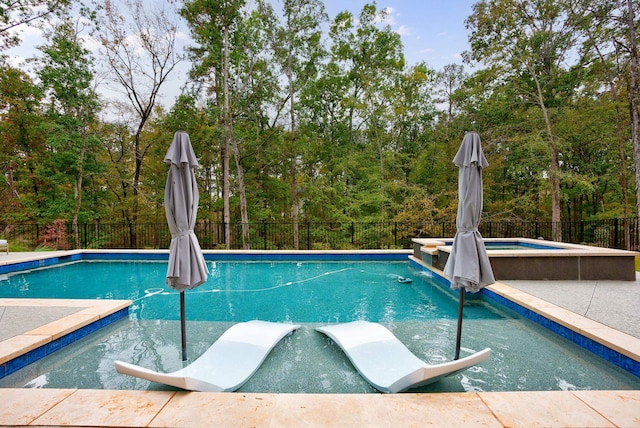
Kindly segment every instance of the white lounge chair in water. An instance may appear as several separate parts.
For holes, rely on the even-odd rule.
[[[280,340],[301,326],[297,325],[254,320],[233,325],[204,353],[192,363],[177,371],[166,374],[157,372],[135,365],[115,360],[115,367],[117,372],[151,381],[165,384],[188,390],[199,391],[222,392],[234,391],[241,387],[257,370],[270,352]]]
[[[347,323],[326,326],[315,329],[325,334],[341,347],[360,374],[374,387],[380,391],[394,393],[436,382],[443,377],[452,375],[487,360],[492,350],[488,348],[464,358],[436,365],[428,364],[417,357],[385,327],[379,324],[365,321],[355,321]]]

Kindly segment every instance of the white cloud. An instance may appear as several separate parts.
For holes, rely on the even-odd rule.
[[[19,56],[12,55],[8,55],[6,58],[6,63],[10,66],[19,69],[25,67],[26,62],[26,58]]]
[[[451,62],[451,61],[455,62],[459,62],[463,59],[461,54],[459,53],[457,53],[449,55],[444,55],[439,58],[447,62]]]
[[[84,36],[80,36],[80,38],[82,43],[82,47],[92,52],[98,52],[101,47],[101,45],[100,41],[96,38],[90,35],[82,35]]]
[[[408,27],[404,25],[401,25],[394,31],[401,36],[408,36],[413,34],[413,31]]]
[[[176,40],[188,41],[192,40],[190,38],[190,35],[186,32],[178,30],[176,33]]]
[[[17,31],[14,31],[22,38],[38,38],[42,37],[42,30],[33,26],[23,25],[21,25],[17,27]]]

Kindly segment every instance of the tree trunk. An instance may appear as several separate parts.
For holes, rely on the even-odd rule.
[[[544,119],[549,140],[550,162],[550,169],[549,171],[551,188],[552,204],[552,239],[555,241],[562,241],[561,219],[560,192],[560,174],[559,155],[554,135],[552,126],[545,103],[540,83],[534,71],[530,69],[531,74],[535,82],[536,86],[539,105],[543,114]]]
[[[14,178],[13,173],[15,166],[15,162],[11,161],[6,168],[7,178],[10,190],[10,193],[13,198],[18,199],[19,199],[19,194],[17,190]]]
[[[249,249],[250,247],[248,214],[243,169],[241,163],[239,148],[234,136],[233,123],[233,117],[230,105],[229,76],[229,30],[228,26],[224,26],[223,31],[224,44],[223,63],[223,86],[224,96],[223,113],[225,129],[225,138],[223,150],[223,180],[225,239],[227,249],[231,249],[230,222],[230,157],[229,150],[232,149],[236,165],[238,184],[240,199],[241,221],[243,249]]]
[[[230,183],[229,160],[229,141],[231,137],[231,132],[229,96],[229,30],[227,26],[224,26],[223,31],[224,50],[223,55],[223,119],[226,132],[221,150],[223,175],[223,206],[224,239],[226,249],[231,249],[230,222]]]
[[[630,233],[629,222],[625,220],[629,218],[629,204],[627,192],[628,184],[626,155],[625,150],[625,139],[623,133],[621,115],[617,91],[613,79],[610,79],[610,89],[612,100],[615,104],[616,132],[618,143],[618,151],[620,162],[619,182],[622,189],[623,195],[622,204],[623,202],[624,232],[625,248],[630,251]]]
[[[79,156],[78,165],[78,174],[76,182],[76,190],[75,188],[76,196],[76,201],[72,223],[73,232],[74,234],[75,246],[76,250],[81,248],[80,244],[78,224],[79,211],[80,211],[82,203],[82,195],[83,173],[83,164],[86,151],[86,136],[83,131],[82,140],[82,144]]]
[[[637,217],[640,217],[640,119],[638,94],[640,90],[640,82],[639,55],[635,29],[635,15],[632,0],[627,0],[627,10],[629,38],[630,66],[630,85],[629,98],[631,114],[631,122],[632,140],[636,186],[636,203]]]
[[[618,93],[614,76],[611,72],[604,55],[602,53],[598,43],[594,43],[594,48],[602,64],[615,110],[616,130],[616,134],[618,145],[618,154],[620,162],[618,175],[620,185],[622,189],[622,197],[624,224],[624,248],[630,251],[630,229],[628,220],[629,214],[629,204],[627,191],[628,187],[627,165],[625,149],[625,144],[626,140],[623,131],[622,117],[620,109]],[[588,28],[587,30],[588,36],[595,41],[596,39]],[[616,75],[620,75],[618,62],[616,59],[617,71]],[[616,58],[618,58],[618,45],[616,44]]]
[[[233,148],[233,152],[236,165],[240,200],[241,220],[243,249],[250,249],[249,223],[244,177],[244,172],[240,160],[241,159],[238,144],[235,139],[233,131],[233,126],[230,127],[231,137],[231,147]]]
[[[296,148],[296,129],[295,106],[295,91],[293,79],[291,41],[289,47],[287,70],[286,72],[289,83],[290,117],[291,122],[290,129],[291,133],[290,152],[290,180],[291,186],[290,188],[292,201],[291,210],[291,214],[293,229],[293,239],[294,249],[299,250],[299,208],[297,182]]]

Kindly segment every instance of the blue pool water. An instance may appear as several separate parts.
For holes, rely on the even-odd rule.
[[[238,322],[259,319],[271,321],[312,322],[345,322],[362,319],[378,322],[386,321],[452,318],[457,317],[457,307],[450,294],[431,289],[430,277],[409,267],[408,262],[240,262],[207,262],[210,273],[207,283],[185,293],[187,320]],[[129,299],[135,301],[130,309],[132,318],[141,319],[178,320],[179,316],[179,294],[165,285],[166,262],[87,261],[69,263],[22,273],[9,274],[0,284],[0,297]],[[483,318],[497,316],[492,311],[471,306],[465,316],[473,318]],[[410,278],[411,283],[400,282],[401,278]]]
[[[484,241],[485,247],[488,250],[505,250],[512,251],[535,250],[566,250],[566,248],[545,244],[540,244],[528,242],[516,241]],[[454,241],[446,241],[445,244],[446,246],[451,247]]]
[[[254,319],[300,323],[302,327],[279,344],[256,373],[239,391],[247,392],[376,393],[356,372],[345,355],[325,336],[315,331],[315,327],[329,323],[365,319],[383,323],[418,357],[432,364],[450,360],[454,353],[458,297],[426,272],[414,268],[406,262],[283,262],[265,261],[257,262],[209,261],[211,277],[207,283],[186,293],[188,351],[191,361],[201,354],[233,323]],[[113,361],[118,359],[163,372],[181,369],[178,293],[165,287],[166,262],[82,261],[9,274],[0,279],[0,297],[36,297],[122,299],[134,300],[129,318],[119,321],[0,380],[0,387],[84,388],[106,389],[173,389],[169,387],[114,373]],[[479,297],[467,300],[464,311],[462,356],[490,346],[493,354],[488,362],[419,390],[427,392],[610,389],[640,389],[640,379],[522,317],[506,307]],[[410,278],[412,283],[400,283],[398,277]]]

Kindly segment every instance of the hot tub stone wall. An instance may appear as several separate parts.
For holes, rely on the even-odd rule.
[[[634,281],[636,277],[634,255],[628,256],[604,256],[530,257],[490,257],[490,261],[496,280],[617,280]],[[436,257],[432,256],[433,266],[438,269],[443,270],[450,253],[440,251]]]

